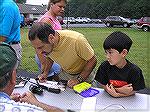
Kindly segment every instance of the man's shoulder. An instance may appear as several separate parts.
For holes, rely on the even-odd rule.
[[[76,31],[70,30],[64,29],[66,30],[56,30],[60,35],[60,36],[65,38],[66,36],[66,38],[77,39],[75,40],[79,39],[80,40],[81,39],[85,39],[84,35]]]
[[[27,111],[28,112],[28,111],[37,112],[42,112],[45,111],[41,108],[34,105],[28,104],[29,103],[24,103],[16,102],[12,100],[6,100],[8,101],[4,100],[3,101],[1,100],[0,100],[0,108],[2,112],[6,112],[4,111],[8,112],[12,111],[23,112]]]

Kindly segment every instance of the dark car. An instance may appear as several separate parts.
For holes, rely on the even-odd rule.
[[[28,26],[32,26],[32,25],[34,21],[34,19],[32,18],[25,18],[25,25]]]
[[[137,21],[137,24],[138,28],[143,30],[144,31],[150,31],[150,17],[143,17]]]
[[[129,27],[135,23],[136,22],[131,21],[130,19],[124,18],[120,16],[108,16],[107,18],[102,20],[105,24],[107,27],[113,27],[115,25],[120,25],[124,27]]]

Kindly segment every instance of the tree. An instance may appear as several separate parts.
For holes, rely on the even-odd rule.
[[[67,12],[65,16],[72,16],[76,17],[80,16],[84,16],[92,18],[104,18],[108,16],[120,16],[132,18],[140,18],[144,16],[150,16],[150,0],[93,0],[70,0],[68,4],[69,8],[67,8],[66,12]]]
[[[26,0],[16,0],[16,3],[22,3],[20,4],[25,3],[26,3]]]

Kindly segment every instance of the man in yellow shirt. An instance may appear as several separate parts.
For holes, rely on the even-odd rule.
[[[68,80],[68,86],[72,88],[75,85],[84,81],[86,81],[90,83],[93,81],[95,75],[91,73],[97,62],[96,57],[94,53],[94,51],[86,39],[83,34],[74,31],[68,30],[64,30],[54,31],[51,26],[45,23],[43,23],[39,22],[34,24],[33,25],[29,32],[29,39],[31,42],[34,48],[39,52],[47,55],[47,58],[50,60],[45,62],[47,66],[45,68],[43,72],[39,77],[40,81],[45,81],[47,77],[48,71],[50,67],[53,63],[54,61],[61,65],[62,69],[62,71],[59,76],[61,78],[59,79]]]

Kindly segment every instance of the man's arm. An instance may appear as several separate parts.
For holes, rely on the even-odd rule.
[[[45,60],[43,64],[42,62],[42,72],[38,77],[40,81],[40,82],[44,82],[47,78],[50,68],[51,69],[53,62],[54,61],[49,58],[46,58],[45,56]],[[44,56],[43,55],[43,57],[44,57]]]
[[[96,66],[97,62],[96,56],[95,55],[89,60],[88,60],[84,68],[83,69],[83,70],[80,74],[80,75],[85,81],[87,79],[94,68]]]
[[[86,80],[89,76],[92,71],[96,65],[97,61],[95,54],[90,60],[88,60],[84,68],[83,67],[83,71],[80,73],[80,77],[84,80]],[[72,88],[73,86],[79,83],[81,83],[76,79],[72,79],[68,81],[68,86]]]
[[[48,105],[37,100],[35,96],[30,92],[25,92],[27,93],[24,93],[20,99],[20,102],[27,102],[27,103],[35,105],[42,108],[48,112],[62,112],[64,111],[56,107]]]

